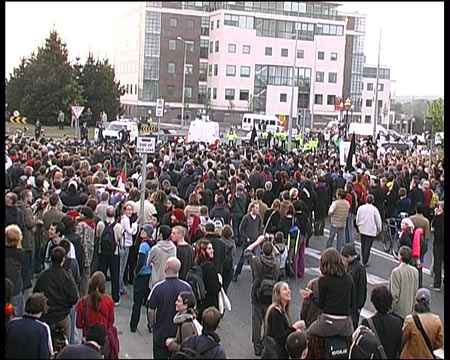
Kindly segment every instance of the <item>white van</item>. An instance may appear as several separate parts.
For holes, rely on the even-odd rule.
[[[278,132],[276,130],[283,131],[283,127],[279,119],[274,115],[267,115],[247,113],[243,115],[242,124],[242,129],[248,131],[252,131],[254,126],[258,132],[264,130],[263,124],[266,125],[266,131],[273,133]]]
[[[139,135],[138,127],[136,122],[129,120],[120,120],[116,121],[106,123],[105,128],[103,131],[103,136],[108,139],[119,139],[119,134],[122,129],[129,131],[130,137],[130,142],[134,142]],[[98,142],[98,128],[96,128],[94,134],[94,140]]]

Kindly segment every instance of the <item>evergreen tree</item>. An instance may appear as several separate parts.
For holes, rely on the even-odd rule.
[[[433,134],[437,132],[443,131],[444,127],[444,105],[442,97],[437,99],[432,101],[428,103],[426,114],[426,118],[431,120],[432,126],[432,130]]]

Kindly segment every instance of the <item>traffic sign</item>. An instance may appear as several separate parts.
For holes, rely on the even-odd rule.
[[[156,109],[156,116],[158,117],[162,117],[164,112],[164,99],[162,98],[158,99],[157,98]]]
[[[138,153],[145,154],[155,153],[156,138],[154,137],[138,137],[137,140],[137,145],[136,150]]]
[[[71,108],[72,112],[75,117],[75,119],[78,119],[83,111],[84,110],[84,106],[76,106],[72,105]]]

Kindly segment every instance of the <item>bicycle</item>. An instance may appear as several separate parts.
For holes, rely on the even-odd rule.
[[[394,252],[395,252],[394,248],[398,247],[399,229],[397,224],[399,219],[393,218],[387,218],[383,224],[383,248],[386,253],[391,253],[395,256]]]

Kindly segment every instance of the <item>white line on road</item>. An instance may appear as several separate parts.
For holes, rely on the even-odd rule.
[[[392,255],[372,247],[371,249],[371,253],[375,255],[379,256],[387,260],[397,264],[398,260]],[[423,267],[423,273],[432,277],[430,269]],[[361,243],[359,241],[355,241],[355,246],[360,248],[361,247]],[[324,228],[324,234],[326,233],[327,236],[329,236],[329,229]]]

